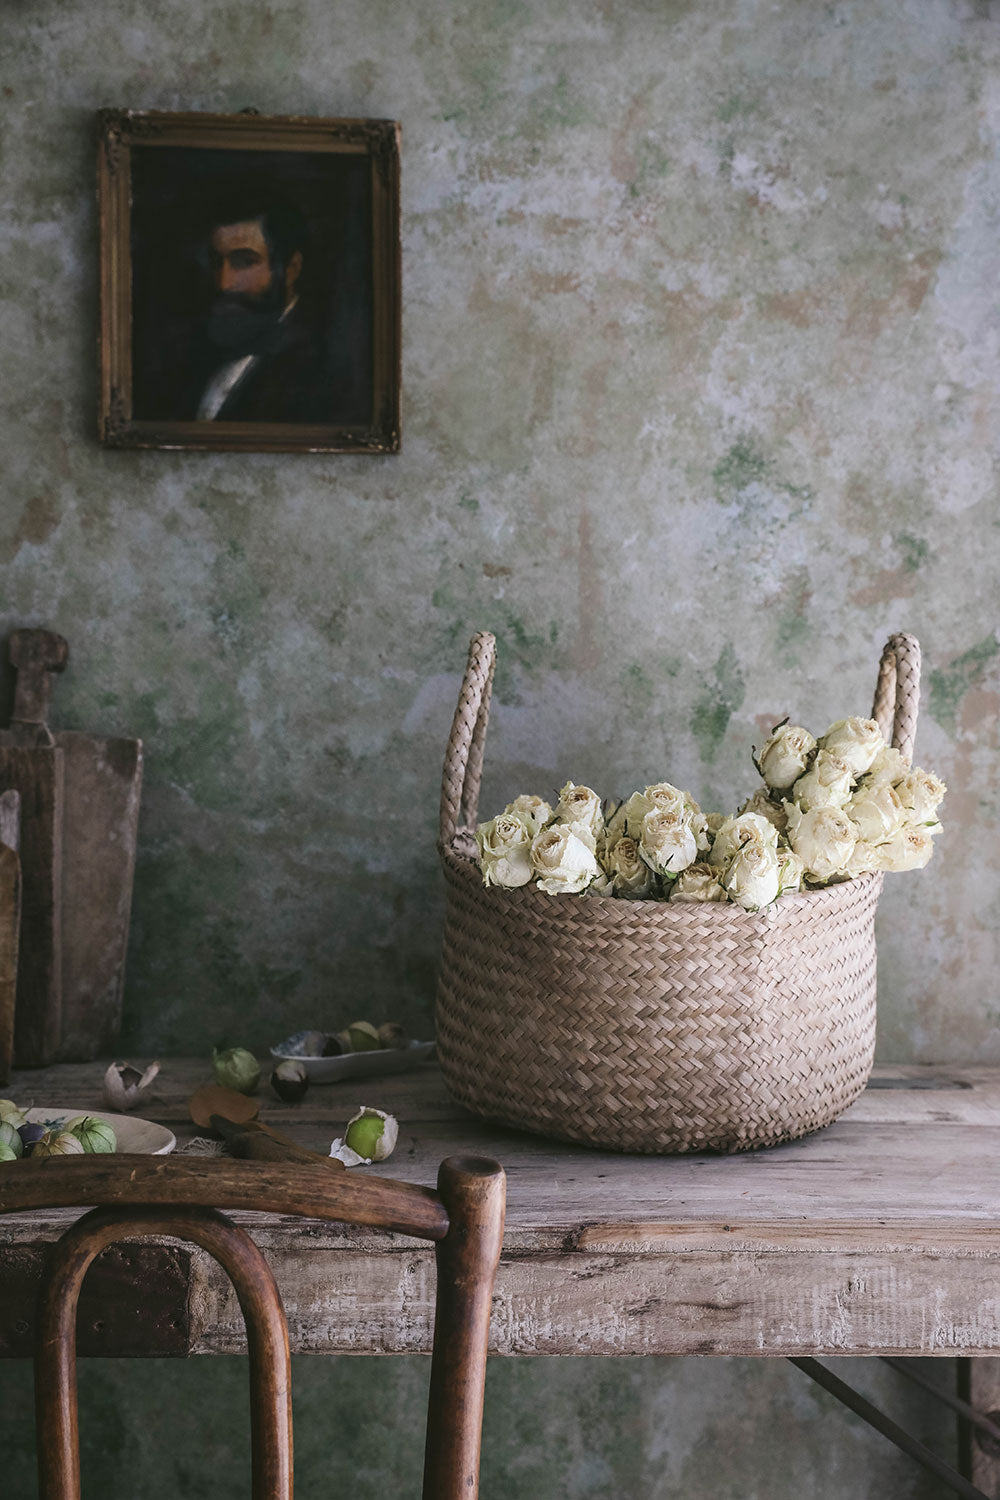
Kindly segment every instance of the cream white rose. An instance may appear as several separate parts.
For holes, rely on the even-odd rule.
[[[807,770],[810,759],[816,747],[816,741],[808,731],[800,726],[784,725],[775,730],[765,742],[757,759],[758,768],[767,785],[774,790],[786,790]]]
[[[671,810],[653,809],[643,819],[639,847],[641,857],[656,873],[666,876],[675,875],[696,861],[698,852],[695,835],[688,821],[683,815]]]
[[[910,768],[902,753],[895,747],[883,744],[877,753],[863,779],[865,784],[878,785],[885,783],[894,784],[903,779],[908,773]]]
[[[687,902],[691,903],[724,902],[729,899],[724,883],[724,871],[706,862],[697,862],[684,869],[671,884],[669,894],[670,902]]]
[[[627,806],[624,801],[620,801],[605,822],[604,835],[604,841],[609,847],[627,833]]]
[[[560,791],[558,804],[555,810],[554,818],[556,823],[572,825],[581,825],[588,829],[595,839],[603,831],[604,822],[600,798],[591,788],[568,781]]]
[[[725,870],[724,881],[730,900],[748,910],[755,911],[767,906],[777,898],[780,885],[779,858],[775,848],[752,841],[739,850]]]
[[[630,836],[624,834],[607,850],[603,863],[616,895],[640,900],[649,896],[656,890],[656,877],[649,865],[642,859],[637,841]]]
[[[593,848],[569,824],[555,824],[538,833],[530,845],[530,865],[542,890],[551,894],[575,894],[584,890],[601,872]]]
[[[768,819],[757,813],[749,812],[726,819],[716,833],[709,858],[710,863],[715,866],[726,866],[740,849],[751,843],[756,843],[775,849],[778,841],[778,831]]]
[[[906,825],[891,839],[876,847],[875,854],[878,868],[885,871],[898,872],[924,868],[930,859],[934,848],[933,837],[930,830],[919,825]]]
[[[711,813],[706,815],[706,832],[710,843],[714,840],[722,826],[729,820],[730,815],[723,813]]]
[[[804,865],[802,859],[789,847],[781,845],[777,851],[779,866],[779,895],[794,893],[801,889],[804,873]]]
[[[669,783],[663,782],[650,785],[642,792],[634,792],[625,804],[626,830],[630,836],[638,839],[641,835],[643,819],[653,810],[672,812],[687,822],[695,809],[700,814],[700,810],[689,794]]]
[[[859,838],[845,867],[844,873],[847,877],[852,879],[880,869],[877,847]]]
[[[553,811],[548,802],[537,796],[529,794],[521,794],[504,809],[505,813],[522,819],[532,838],[552,819]]]
[[[843,809],[857,826],[860,839],[870,844],[879,844],[890,838],[908,821],[905,809],[896,789],[889,783],[868,787],[859,787]]]
[[[907,821],[914,824],[937,824],[937,810],[946,793],[946,786],[936,775],[915,767],[895,786],[902,805],[908,814]]]
[[[884,748],[885,743],[875,720],[853,716],[833,724],[818,741],[819,746],[848,763],[855,777],[860,777],[870,769],[879,751]]]
[[[530,860],[531,836],[522,819],[512,814],[504,813],[477,827],[475,838],[479,851],[483,881],[486,886],[494,885],[506,888],[517,888],[528,883],[532,877],[532,868]]]
[[[793,850],[802,860],[806,877],[816,881],[824,881],[844,873],[857,841],[857,829],[841,808],[819,808],[806,812],[793,803],[785,802],[788,819],[788,839]]]
[[[842,807],[851,798],[853,782],[852,768],[846,760],[822,748],[817,754],[811,769],[796,781],[792,787],[790,797],[804,812],[823,807]]]
[[[740,807],[738,815],[741,816],[749,812],[762,816],[775,827],[780,835],[786,831],[787,819],[782,804],[771,797],[766,788],[758,788],[750,798]]]
[[[706,855],[711,848],[712,838],[708,829],[708,818],[695,803],[695,810],[691,817],[690,825],[696,840],[696,847],[699,854]]]

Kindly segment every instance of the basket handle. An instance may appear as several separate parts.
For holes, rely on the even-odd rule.
[[[445,755],[440,802],[439,836],[441,847],[450,845],[459,826],[472,827],[476,820],[484,750],[496,656],[496,639],[489,632],[478,632],[471,639],[467,664]]]
[[[886,742],[898,748],[908,764],[912,763],[914,740],[919,707],[921,655],[919,644],[914,636],[898,632],[889,638],[882,654],[872,714]]]

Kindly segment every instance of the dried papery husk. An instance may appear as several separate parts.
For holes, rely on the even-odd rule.
[[[69,1131],[64,1130],[59,1132],[50,1132],[36,1145],[32,1154],[36,1157],[42,1157],[79,1154],[84,1154],[84,1147],[81,1141]]]
[[[110,1065],[104,1076],[102,1092],[104,1101],[111,1110],[127,1112],[136,1106],[147,1091],[159,1072],[160,1064],[156,1060],[141,1071],[127,1062],[116,1061]]]

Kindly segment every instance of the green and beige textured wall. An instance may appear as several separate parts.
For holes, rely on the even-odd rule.
[[[0,624],[45,623],[69,636],[73,659],[56,697],[60,725],[142,734],[148,761],[126,1006],[127,1043],[137,1054],[205,1048],[220,1035],[261,1047],[293,1026],[395,1016],[421,1031],[429,1024],[441,896],[434,851],[439,764],[470,633],[494,629],[502,652],[483,806],[572,777],[611,792],[665,776],[722,807],[753,786],[748,747],[786,711],[815,725],[868,707],[881,642],[900,627],[921,637],[927,669],[917,757],[948,780],[947,834],[928,872],[890,879],[880,912],[880,1048],[886,1058],[1000,1060],[996,747],[1000,725],[996,458],[1000,384],[1000,7],[985,0],[721,0],[707,6],[668,0],[274,0],[89,0],[2,0],[2,79]],[[95,256],[92,117],[103,106],[397,117],[403,124],[404,451],[393,459],[109,453],[94,441]],[[931,1495],[853,1426],[818,1440],[813,1399],[775,1367],[623,1362],[506,1365],[494,1374],[486,1497]],[[155,1494],[107,1457],[160,1407],[217,1382],[223,1411],[233,1413],[240,1374],[208,1363],[122,1378],[95,1365],[91,1459],[105,1495]],[[332,1361],[299,1365],[305,1413],[330,1424],[323,1442],[303,1438],[303,1490],[319,1492],[360,1398],[388,1392],[393,1426],[413,1425],[422,1367]],[[227,1445],[212,1422],[211,1490],[166,1441],[157,1452],[162,1494],[238,1494]],[[25,1477],[20,1375],[4,1371],[0,1428]],[[361,1455],[371,1495],[391,1485],[393,1457],[375,1440]],[[540,1410],[564,1433],[543,1439]]]

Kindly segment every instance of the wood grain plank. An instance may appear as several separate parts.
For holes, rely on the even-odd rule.
[[[192,1278],[191,1255],[186,1246],[134,1243],[117,1246],[99,1256],[84,1285],[78,1325],[79,1353],[94,1356],[140,1356],[153,1348],[162,1356],[187,1354],[191,1348],[190,1287]],[[44,1245],[24,1245],[0,1257],[0,1357],[31,1357],[35,1335],[35,1304],[44,1262]]]
[[[0,736],[0,791],[17,790],[21,800],[22,941],[18,968],[14,1052],[18,1066],[39,1066],[52,1060],[58,1052],[61,1020],[61,919],[63,759],[61,750],[48,747],[25,748],[3,742]]]
[[[55,740],[64,758],[62,933],[62,1002],[59,1056],[68,1059],[90,1059],[112,1046],[120,1028],[126,951],[130,917],[143,762],[141,740],[86,735],[78,732],[60,732]]]
[[[19,854],[5,843],[0,843],[0,1084],[6,1085],[10,1075],[14,1050],[16,994],[21,911],[21,869]]]
[[[8,790],[0,794],[0,843],[16,851],[20,849],[20,796],[16,790]]]

